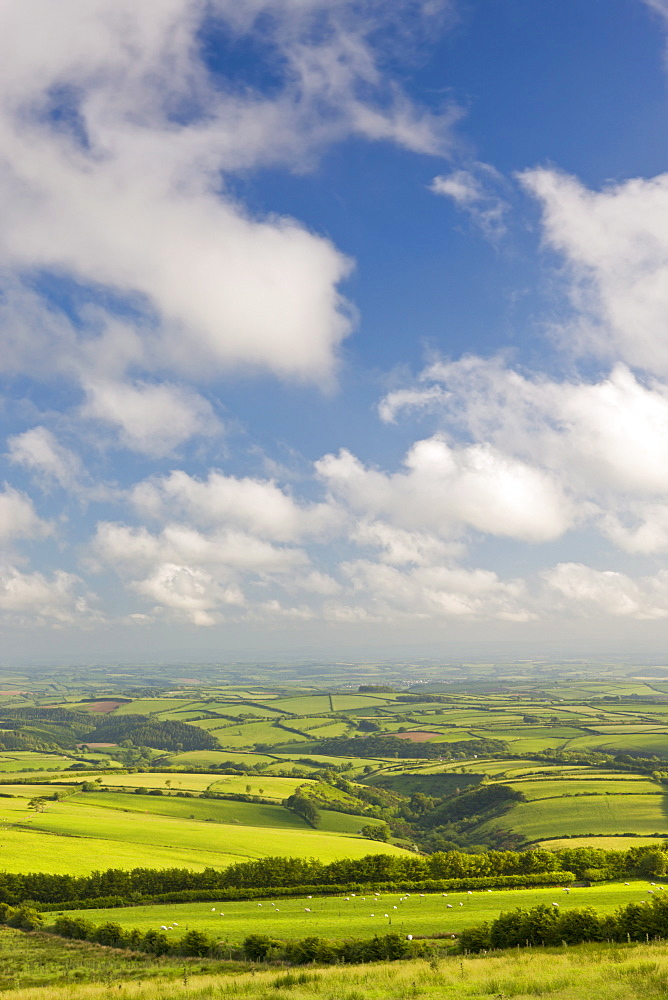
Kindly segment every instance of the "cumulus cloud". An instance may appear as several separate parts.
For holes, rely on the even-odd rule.
[[[43,426],[36,426],[27,431],[9,438],[9,456],[12,461],[36,473],[38,477],[48,484],[55,482],[65,489],[74,489],[81,474],[81,462],[76,454],[59,443],[53,433]]]
[[[407,471],[389,474],[365,467],[348,451],[326,456],[316,464],[317,471],[335,495],[344,498],[354,509],[369,516],[389,518],[396,526],[412,529],[428,529],[448,537],[456,537],[466,527],[480,532],[532,542],[546,541],[562,534],[573,523],[570,503],[556,481],[546,473],[485,444],[477,444],[466,447],[453,447],[442,437],[437,436],[417,442],[403,460]]]
[[[202,532],[187,524],[169,524],[154,534],[144,527],[132,527],[118,523],[103,522],[98,525],[91,547],[89,562],[93,569],[101,570],[111,567],[118,573],[128,588],[152,600],[165,611],[171,611],[179,618],[197,625],[207,625],[221,620],[220,613],[228,606],[241,607],[246,603],[243,582],[262,585],[270,580],[303,571],[309,561],[305,553],[294,547],[278,546],[239,530],[224,529]]]
[[[236,367],[273,372],[281,377],[326,382],[333,374],[338,346],[351,330],[351,312],[338,290],[352,264],[329,241],[289,218],[251,216],[227,191],[224,176],[236,170],[276,163],[304,166],[312,150],[351,134],[393,141],[420,152],[440,153],[449,148],[453,111],[437,115],[420,110],[387,78],[375,48],[379,34],[410,13],[432,20],[449,4],[403,1],[391,7],[373,2],[304,3],[167,0],[151,12],[125,0],[65,0],[56,8],[47,0],[29,0],[17,7],[2,7],[0,25],[9,54],[0,71],[0,205],[3,217],[0,263],[12,295],[5,364],[35,372],[43,356],[21,344],[20,330],[28,331],[30,344],[56,337],[76,370],[85,355],[80,332],[99,332],[100,318],[81,313],[74,327],[52,313],[45,328],[29,321],[50,311],[22,277],[39,271],[66,275],[87,288],[110,323],[116,313],[97,293],[103,289],[132,306],[141,333],[138,360],[147,372],[170,370],[205,380]],[[204,25],[235,40],[264,47],[280,71],[281,81],[269,96],[213,73],[203,57],[199,33]]]
[[[423,386],[415,386],[406,397],[395,391],[382,402],[380,412],[385,419],[395,419],[400,412],[428,406],[445,422],[476,441],[484,441],[558,473],[560,480],[582,489],[642,493],[667,489],[666,463],[668,458],[668,386],[658,379],[642,380],[623,364],[616,365],[607,376],[595,381],[573,378],[560,380],[537,373],[525,373],[509,366],[500,358],[487,359],[469,355],[456,362],[435,362],[422,373]]]
[[[307,536],[325,536],[333,530],[342,517],[331,503],[299,503],[274,481],[230,476],[211,470],[206,480],[200,480],[178,469],[167,475],[140,483],[132,490],[132,502],[139,512],[154,519],[184,518],[201,527],[209,528],[232,526],[278,542],[291,542]]]
[[[82,581],[75,575],[59,570],[50,577],[40,572],[23,572],[13,565],[0,565],[0,612],[6,624],[31,627],[48,625],[61,626],[76,624],[85,625],[101,620],[101,616],[90,609],[87,598],[82,592]]]
[[[87,400],[82,409],[82,416],[109,424],[118,430],[120,442],[132,450],[154,457],[167,455],[179,445],[195,436],[209,436],[221,432],[222,426],[216,418],[210,404],[201,396],[189,388],[167,384],[127,383],[108,381],[88,383]]]
[[[461,619],[492,618],[519,622],[529,620],[534,616],[528,608],[524,582],[519,580],[503,581],[493,572],[481,569],[470,570],[460,567],[434,566],[404,569],[358,559],[344,567],[358,596],[366,594],[370,612],[376,617],[393,621],[397,616],[421,619]]]
[[[539,201],[542,206],[544,241],[564,258],[570,278],[570,296],[576,311],[575,318],[562,330],[562,338],[570,346],[662,376],[668,375],[668,335],[665,318],[668,307],[668,173],[646,179],[636,178],[596,191],[589,190],[577,179],[554,170],[542,168],[524,172],[520,178],[525,186]]]
[[[4,490],[0,492],[0,544],[7,544],[19,539],[34,538],[50,533],[50,526],[37,515],[32,501],[29,497],[9,486],[5,486]]]
[[[557,599],[562,609],[580,616],[598,615],[645,620],[668,618],[668,571],[663,570],[654,576],[635,579],[614,570],[601,571],[578,563],[563,563],[543,573],[543,578],[553,597]]]

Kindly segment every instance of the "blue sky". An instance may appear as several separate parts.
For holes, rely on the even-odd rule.
[[[668,634],[668,95],[666,0],[250,0],[162,0],[158,6],[119,0],[27,0],[0,12],[9,57],[0,69],[0,366],[3,426],[0,468],[0,634],[3,661],[317,657],[615,655],[661,658]]]

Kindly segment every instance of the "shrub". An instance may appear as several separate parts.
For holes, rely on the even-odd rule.
[[[122,947],[126,942],[126,935],[120,924],[112,922],[107,922],[97,927],[94,931],[91,939],[102,945],[113,947]]]
[[[140,945],[140,949],[150,954],[159,956],[167,954],[170,950],[170,944],[167,937],[164,933],[152,930],[148,930],[144,935]]]
[[[193,930],[186,933],[179,944],[179,949],[180,953],[186,956],[197,957],[206,957],[212,946],[212,942],[205,933],[195,930]]]
[[[43,917],[38,911],[31,907],[25,906],[20,906],[9,916],[7,923],[11,926],[23,930],[30,931],[38,929],[42,926],[43,921]]]
[[[80,917],[60,917],[56,919],[53,929],[56,934],[63,937],[84,940],[88,939],[95,929],[93,924],[89,921]]]

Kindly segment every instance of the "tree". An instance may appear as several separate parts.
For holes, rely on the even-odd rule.
[[[389,829],[387,825],[383,823],[384,824],[367,824],[361,828],[360,833],[363,837],[376,841],[385,842],[389,841]]]
[[[311,800],[297,792],[284,801],[284,806],[302,818],[315,829],[319,826],[320,820],[320,814],[318,810]]]
[[[196,930],[191,930],[184,935],[180,944],[180,950],[182,954],[195,957],[204,957],[209,953],[212,943],[204,933]]]

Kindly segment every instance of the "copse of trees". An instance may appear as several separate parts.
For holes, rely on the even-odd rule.
[[[217,740],[206,731],[200,728],[176,721],[161,721],[141,715],[125,715],[116,717],[109,717],[99,721],[94,730],[87,735],[87,739],[92,742],[121,744],[127,742],[133,745],[165,750],[191,750],[214,749],[219,747]]]
[[[349,756],[383,758],[393,757],[411,759],[430,759],[449,760],[467,757],[508,753],[509,749],[507,742],[490,738],[472,739],[447,743],[418,743],[392,736],[375,734],[370,736],[342,737],[335,737],[319,741],[317,745],[320,753],[333,756]]]
[[[319,826],[321,819],[320,813],[311,799],[301,794],[298,791],[293,794],[283,801],[283,805],[288,809],[305,820],[311,827],[315,829]]]

